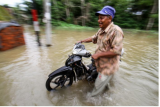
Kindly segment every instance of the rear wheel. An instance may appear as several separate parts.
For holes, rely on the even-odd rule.
[[[73,81],[73,77],[67,77],[67,75],[62,73],[58,74],[57,74],[53,76],[48,78],[46,82],[46,87],[48,91],[55,90],[59,88],[66,87],[72,85]]]

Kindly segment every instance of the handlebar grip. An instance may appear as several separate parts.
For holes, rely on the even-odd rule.
[[[90,51],[89,53],[88,51],[87,56],[90,57],[91,55]]]

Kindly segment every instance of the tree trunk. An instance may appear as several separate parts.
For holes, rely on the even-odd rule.
[[[154,4],[151,11],[151,14],[153,14],[157,13],[158,7],[158,0],[154,0]],[[152,29],[155,19],[156,18],[149,18],[148,24],[147,25],[146,30],[148,30]]]
[[[86,12],[86,17],[90,17],[89,16],[90,4],[91,3],[87,3]]]
[[[85,16],[84,7],[84,2],[86,1],[82,0],[81,1],[81,15],[84,16]],[[82,26],[85,26],[85,20],[86,19],[82,18]]]
[[[70,18],[70,11],[68,5],[69,4],[68,0],[65,0],[65,4],[66,6],[65,11],[66,9],[66,14],[67,18]]]

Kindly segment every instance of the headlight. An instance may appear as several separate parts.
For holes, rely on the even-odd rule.
[[[80,52],[82,50],[80,49],[74,49],[73,52],[73,54],[76,54]]]

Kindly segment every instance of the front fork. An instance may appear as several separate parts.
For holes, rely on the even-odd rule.
[[[91,61],[93,62],[89,65],[88,64],[90,74],[87,78],[88,81],[93,81],[97,78],[98,74],[98,72],[97,72],[94,59],[92,57]]]

